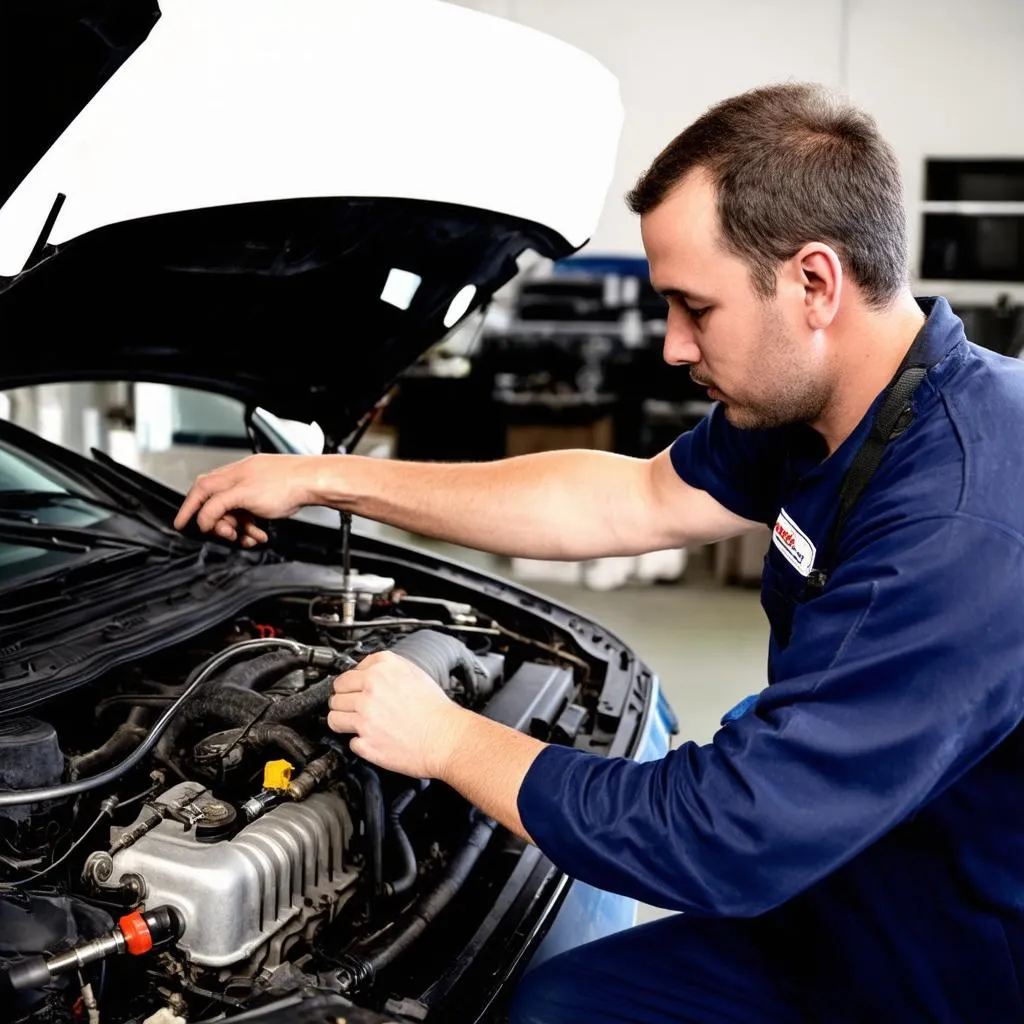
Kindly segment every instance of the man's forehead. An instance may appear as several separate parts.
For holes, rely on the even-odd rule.
[[[650,278],[653,287],[667,297],[677,297],[692,305],[703,303],[710,297],[708,285],[726,269],[725,264],[730,263],[730,255],[721,242],[718,227],[716,192],[710,177],[701,170],[691,171],[655,208],[641,217],[641,230],[650,268]]]
[[[650,255],[664,253],[668,255],[690,251],[703,254],[719,248],[719,235],[715,191],[709,182],[691,173],[656,206],[641,217],[641,231]]]

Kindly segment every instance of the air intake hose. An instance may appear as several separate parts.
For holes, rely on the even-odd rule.
[[[430,630],[421,630],[403,637],[390,646],[390,650],[419,667],[450,695],[455,690],[461,689],[468,700],[482,699],[489,696],[491,684],[489,677],[482,665],[465,644],[453,636]],[[458,685],[453,686],[452,679],[454,675]]]

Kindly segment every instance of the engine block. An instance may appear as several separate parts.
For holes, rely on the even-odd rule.
[[[146,905],[168,904],[180,911],[186,926],[177,947],[194,963],[208,968],[226,967],[251,958],[280,934],[296,934],[314,917],[332,916],[358,875],[346,870],[344,860],[353,827],[344,801],[334,793],[317,792],[301,802],[280,804],[230,838],[215,842],[201,841],[193,824],[202,819],[204,805],[214,800],[198,783],[184,782],[165,792],[159,803],[180,808],[176,820],[168,818],[113,856],[113,879],[129,874],[139,875],[144,883]]]

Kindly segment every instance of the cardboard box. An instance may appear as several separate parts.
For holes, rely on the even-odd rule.
[[[605,416],[589,424],[511,424],[506,427],[506,455],[515,456],[555,450],[574,449],[613,450],[613,422],[611,416]]]

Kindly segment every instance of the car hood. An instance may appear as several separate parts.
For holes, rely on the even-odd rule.
[[[156,21],[123,47],[98,91],[82,87],[80,104],[67,100],[70,122],[25,174],[11,172],[26,155],[9,146],[0,178],[14,185],[0,209],[0,333],[6,341],[0,387],[76,379],[148,379],[217,391],[288,418],[320,423],[332,444],[340,444],[398,374],[516,273],[518,257],[528,249],[555,259],[578,249],[594,230],[612,173],[622,114],[616,79],[585,53],[519,25],[431,0],[162,0]],[[50,73],[73,75],[76,62],[65,52]]]

